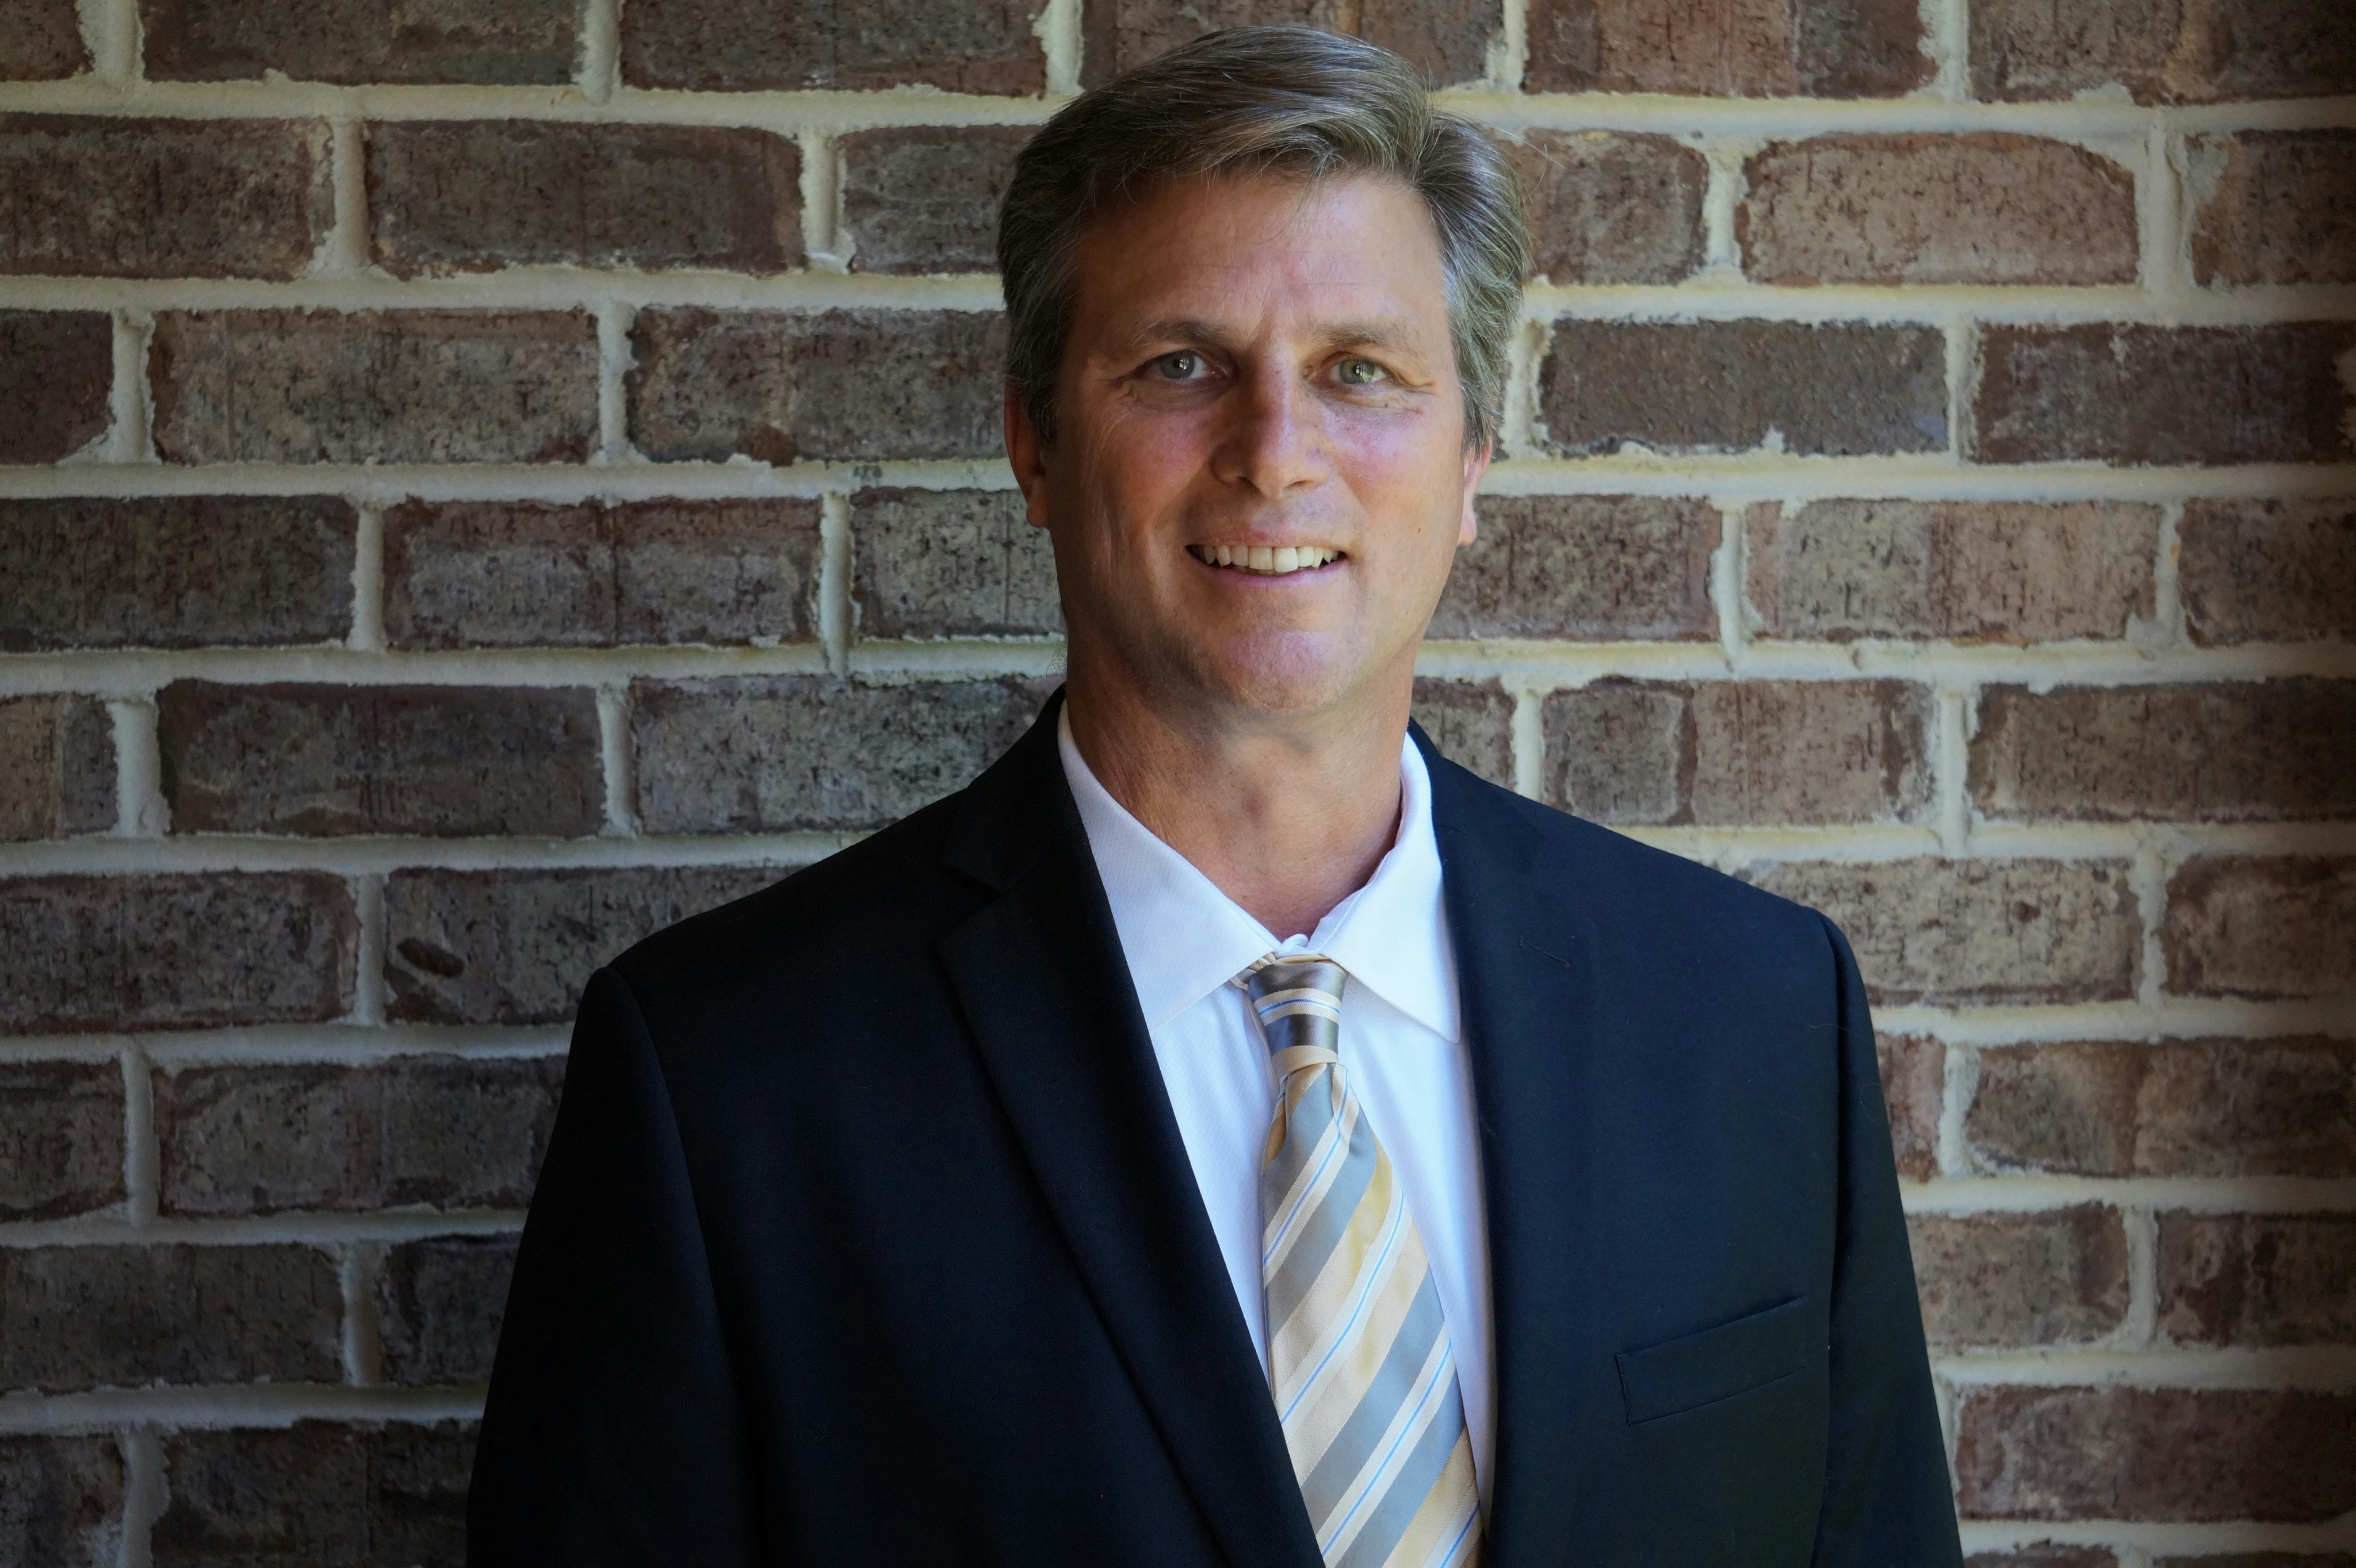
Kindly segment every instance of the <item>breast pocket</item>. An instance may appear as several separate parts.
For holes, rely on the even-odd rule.
[[[1671,1341],[1619,1354],[1615,1357],[1628,1423],[1640,1424],[1730,1399],[1797,1373],[1809,1364],[1812,1349],[1805,1301],[1796,1299]]]

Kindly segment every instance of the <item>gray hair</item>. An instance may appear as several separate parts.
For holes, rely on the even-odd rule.
[[[1420,77],[1399,57],[1371,42],[1290,25],[1215,32],[1089,90],[1057,113],[1019,155],[999,216],[998,255],[1011,328],[1007,372],[1042,440],[1053,438],[1055,391],[1069,327],[1076,244],[1089,221],[1124,195],[1169,179],[1285,174],[1309,181],[1337,174],[1373,173],[1399,178],[1422,197],[1439,235],[1454,358],[1463,393],[1468,447],[1493,441],[1498,429],[1511,339],[1530,259],[1522,189],[1494,142],[1467,120],[1433,111]]]

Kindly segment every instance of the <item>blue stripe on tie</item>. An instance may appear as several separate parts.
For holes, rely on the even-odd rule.
[[[1300,1221],[1301,1235],[1273,1274],[1263,1275],[1270,1326],[1280,1325],[1288,1319],[1344,1237],[1350,1222],[1370,1185],[1377,1165],[1371,1128],[1362,1111],[1351,1133],[1347,1163],[1335,1176],[1315,1210]],[[1396,1173],[1392,1187],[1398,1192]]]
[[[1323,1137],[1324,1127],[1331,1124],[1337,1117],[1328,1110],[1325,1123],[1315,1128],[1316,1137],[1303,1139],[1310,1149],[1323,1148],[1315,1169],[1301,1182],[1292,1208],[1282,1217],[1273,1234],[1266,1235],[1260,1259],[1264,1283],[1267,1264],[1299,1222],[1315,1208],[1321,1194],[1320,1185],[1339,1161],[1348,1158],[1351,1139],[1338,1135],[1329,1140]],[[1287,1178],[1274,1189],[1279,1197],[1292,1191],[1293,1179]],[[1290,1139],[1285,1150],[1280,1150],[1280,1158],[1290,1150]],[[1266,1171],[1276,1172],[1278,1167],[1272,1164]],[[1264,1186],[1270,1179],[1264,1173]]]
[[[1337,1505],[1413,1389],[1444,1326],[1436,1288],[1428,1272],[1385,1357],[1356,1407],[1332,1440],[1312,1472],[1301,1483],[1312,1521],[1323,1520]]]
[[[1318,1092],[1319,1084],[1312,1082],[1286,1126],[1286,1137],[1273,1159],[1262,1167],[1260,1177],[1265,1235],[1266,1204],[1273,1198],[1279,1200],[1292,1190],[1302,1165],[1318,1148],[1327,1126],[1341,1114],[1341,1109],[1333,1105],[1331,1094]],[[1323,1158],[1346,1157],[1351,1143],[1346,1139],[1336,1139]],[[1312,1182],[1303,1190],[1313,1192],[1316,1185]]]
[[[1341,1327],[1315,1366],[1308,1369],[1289,1404],[1280,1412],[1280,1423],[1289,1421],[1334,1356],[1349,1343],[1358,1321],[1369,1308],[1378,1284],[1400,1242],[1412,1227],[1403,1200],[1397,1205],[1390,1229],[1385,1233],[1368,1265],[1356,1281],[1356,1294],[1351,1301]],[[1283,1320],[1271,1318],[1271,1336]]]
[[[1468,1517],[1459,1533],[1434,1568],[1448,1568],[1459,1560],[1460,1555],[1473,1538],[1481,1519],[1478,1505]]]
[[[1464,1429],[1451,1359],[1439,1383],[1445,1391],[1445,1403],[1423,1429],[1409,1457],[1382,1492],[1374,1512],[1341,1560],[1330,1568],[1381,1568],[1440,1478]],[[1349,1521],[1344,1520],[1324,1541],[1332,1541]]]

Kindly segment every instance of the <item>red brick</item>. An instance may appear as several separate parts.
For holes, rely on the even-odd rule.
[[[1928,1340],[1937,1347],[2014,1347],[2076,1344],[2101,1339],[2122,1326],[2129,1303],[2129,1258],[2125,1227],[2117,1211],[2103,1205],[2086,1204],[2062,1209],[2029,1213],[1910,1216],[1909,1238]]]
[[[851,133],[837,143],[842,179],[842,235],[850,242],[853,271],[885,274],[994,272],[997,209],[1008,183],[1015,156],[1035,133],[1030,126],[903,126]]]
[[[1537,91],[1652,92],[1733,96],[1867,97],[1902,94],[1929,82],[1932,63],[1922,51],[1922,16],[1909,0],[1531,0],[1527,23],[1528,58],[1524,84]]]
[[[1483,496],[1478,503],[1479,536],[1459,551],[1427,636],[1452,639],[1505,639],[1710,640],[1718,635],[1717,613],[1709,599],[1710,559],[1724,527],[1719,510],[1702,499],[1612,496]]]
[[[405,1057],[365,1067],[249,1064],[153,1074],[155,1124],[161,1153],[159,1208],[166,1214],[196,1216],[264,1214],[285,1210],[351,1211],[420,1205],[441,1208],[521,1208],[529,1201],[552,1123],[564,1066],[560,1058],[490,1059]]]
[[[204,1027],[249,1024],[319,1022],[345,1015],[352,1005],[357,922],[348,889],[340,878],[316,872],[0,878],[0,1031],[21,1034]]]
[[[1563,455],[1611,453],[1627,442],[1663,451],[1746,451],[1766,446],[1808,455],[1843,456],[1943,450],[1948,443],[1945,355],[1942,333],[1933,328],[1756,321],[1675,324],[1565,320],[1555,323],[1540,379],[1540,401],[1553,449]]]
[[[576,7],[567,0],[503,0],[498,5],[468,5],[460,0],[309,0],[292,5],[281,0],[140,0],[146,76],[160,80],[253,80],[273,70],[299,80],[345,83],[470,82],[559,86],[572,81],[578,47]]]
[[[2158,1324],[2160,1334],[2179,1343],[2269,1346],[2356,1342],[2356,1214],[2217,1215],[2177,1211],[2159,1215],[2157,1243]]]
[[[368,128],[367,172],[371,243],[376,263],[399,276],[443,275],[521,265],[712,269],[772,274],[802,263],[799,148],[791,140],[765,132],[728,127],[573,124],[505,120],[390,122]]]
[[[385,833],[575,836],[597,832],[605,821],[599,724],[594,693],[584,688],[354,687],[178,682],[157,694],[164,791],[176,831],[305,834]]]
[[[42,839],[102,832],[116,825],[115,754],[111,716],[103,703],[82,696],[42,695],[0,700],[0,841]]]
[[[1489,44],[1502,25],[1500,0],[1100,0],[1082,9],[1083,84],[1090,87],[1214,30],[1264,25],[1296,24],[1359,36],[1397,52],[1435,87],[1483,78]]]
[[[2048,0],[1976,0],[1970,10],[1970,61],[1974,92],[1983,99],[2059,100],[2115,85],[2124,86],[2138,102],[2203,102],[2342,94],[2356,77],[2356,16],[2332,0],[2074,0],[2063,6]]]
[[[545,1025],[568,1022],[590,973],[642,938],[680,919],[757,891],[785,874],[768,867],[696,866],[668,868],[519,870],[494,872],[403,870],[388,878],[385,893],[387,1015],[393,1021],[435,1024]]]
[[[2135,994],[2141,950],[2141,929],[2126,863],[2093,860],[1946,861],[1922,858],[1863,864],[1795,862],[1759,866],[1748,878],[1768,890],[1822,910],[1842,927],[1852,943],[1873,1000],[1883,1004],[1922,1003],[2037,1004],[2127,999]]]
[[[1535,278],[1557,285],[1655,285],[1677,283],[1698,269],[1705,260],[1703,202],[1708,177],[1708,160],[1697,150],[1666,135],[1537,130],[1502,145],[1522,183],[1527,200]]]
[[[2134,177],[2117,163],[2066,143],[2009,134],[1837,135],[1772,145],[1745,164],[1746,196],[1735,213],[1736,235],[1749,276],[1772,284],[2133,284],[2137,276],[2138,238]]]
[[[2356,324],[2303,322],[2252,327],[2176,328],[2100,324],[2067,327],[1993,326],[1984,329],[1981,374],[1970,442],[1972,456],[1991,463],[2093,461],[2133,465],[2345,462],[2356,456],[2349,428],[2356,407],[2337,367],[2356,345]]]
[[[2040,1541],[2011,1551],[1975,1552],[1965,1558],[1965,1568],[2118,1568],[2117,1556],[2107,1548]]]
[[[804,642],[818,637],[817,591],[821,551],[817,501],[777,499],[562,505],[530,502],[405,503],[383,517],[384,625],[389,644],[397,648],[553,647]]]
[[[1411,719],[1422,726],[1440,754],[1491,782],[1511,789],[1515,779],[1512,732],[1515,700],[1497,682],[1472,682],[1419,677],[1414,682]]]
[[[2289,678],[2196,685],[2031,688],[2009,685],[1983,688],[1970,754],[1969,786],[1976,809],[1992,817],[2110,821],[2169,820],[2216,822],[2315,820],[2356,816],[2356,682]]]
[[[870,828],[883,825],[965,785],[1029,726],[1053,683],[1012,679],[872,686],[830,677],[788,676],[636,682],[632,688],[633,730],[641,816],[649,832],[701,832]]]
[[[1877,1035],[1877,1060],[1898,1172],[1902,1180],[1928,1181],[1939,1176],[1938,1148],[1944,1098],[1945,1047],[1938,1039],[1923,1036]]]
[[[474,1433],[457,1423],[349,1426],[312,1420],[288,1427],[181,1431],[164,1438],[166,1507],[153,1527],[155,1568],[351,1568],[396,1563],[445,1568],[465,1557],[465,1496],[473,1460]]]
[[[763,461],[998,456],[1002,451],[1001,416],[1005,324],[999,313],[854,309],[808,315],[681,307],[640,311],[633,332],[637,356],[628,380],[631,439],[657,460],[723,459],[738,452]]]
[[[384,1258],[380,1290],[380,1335],[385,1378],[396,1385],[466,1384],[486,1381],[490,1373],[515,1260],[516,1238],[510,1235],[434,1238],[389,1247]]]
[[[149,360],[156,446],[166,462],[400,463],[582,461],[598,439],[598,350],[595,324],[584,311],[532,314],[446,311],[335,313],[305,309],[159,314]]]
[[[1822,500],[1787,510],[1783,502],[1756,502],[1747,510],[1748,600],[1763,637],[1842,642],[1869,638],[1944,639],[2015,643],[2125,636],[2133,618],[2152,617],[2159,508],[2117,502],[2035,503]]]
[[[0,81],[66,78],[89,70],[91,61],[80,34],[75,0],[15,0],[0,13]]]
[[[341,1380],[342,1299],[335,1260],[325,1251],[298,1245],[196,1246],[163,1244],[0,1248],[0,1316],[10,1330],[0,1341],[0,1387],[58,1391],[151,1383],[335,1382]]]
[[[2205,647],[2356,638],[2356,499],[2194,499],[2187,501],[2180,527],[2179,586],[2192,639]]]
[[[2327,996],[2356,989],[2356,859],[2295,856],[2244,858],[2205,856],[2190,860],[2170,878],[2159,937],[2169,972],[2168,988],[2174,994],[2273,998]]]
[[[0,1219],[46,1219],[106,1208],[124,1198],[124,1107],[122,1071],[114,1061],[0,1063]]]
[[[55,462],[78,451],[108,431],[112,375],[112,320],[99,312],[0,310],[0,464],[40,464]]]
[[[918,85],[971,93],[1031,94],[1045,87],[1044,49],[1033,30],[1041,7],[1036,0],[871,0],[857,6],[839,7],[804,0],[749,9],[728,0],[631,0],[621,17],[621,73],[627,86],[722,91],[821,88],[858,91]]]
[[[123,1510],[126,1477],[122,1451],[112,1434],[77,1436],[16,1435],[0,1437],[0,1524],[16,1562],[30,1568],[113,1568],[123,1558]],[[0,29],[0,59],[5,59],[5,29]]]
[[[2297,132],[2254,131],[2188,139],[2187,155],[2195,205],[2190,251],[2196,277],[2201,285],[2289,285],[2356,283],[2356,131],[2327,130]]]
[[[1566,811],[1613,823],[1719,824],[1895,822],[1917,819],[1929,805],[1932,779],[1926,753],[1932,702],[1927,689],[1907,682],[1719,682],[1692,684],[1625,682],[1615,678],[1547,696],[1543,706],[1547,799]]]
[[[243,646],[343,640],[350,632],[357,516],[349,503],[332,497],[188,497],[137,499],[79,498],[0,500],[0,578],[18,589],[0,597],[0,650],[17,652],[66,648]]]
[[[1998,1386],[1967,1390],[1960,1402],[1954,1468],[1961,1512],[1967,1518],[2134,1520],[2158,1521],[2254,1520],[2320,1521],[2356,1507],[2356,1466],[2348,1466],[2346,1434],[2356,1426],[2356,1394],[2312,1391]]]
[[[1052,544],[1045,531],[1028,524],[1023,499],[1018,491],[945,491],[894,489],[863,490],[852,497],[851,596],[857,635],[878,638],[1011,637],[1061,635],[1064,628]]]

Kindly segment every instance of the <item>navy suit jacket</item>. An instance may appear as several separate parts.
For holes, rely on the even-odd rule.
[[[980,1564],[1313,1568],[1320,1561],[1264,1380],[1196,1188],[1055,746],[1055,705],[970,788],[755,896],[637,944],[587,984],[556,1128],[523,1233],[468,1500],[470,1563],[505,1565]],[[1954,1568],[1960,1553],[1863,991],[1843,936],[1818,914],[1491,786],[1438,757],[1422,733],[1477,1101],[1493,1286],[1497,1427],[1485,1563]]]

